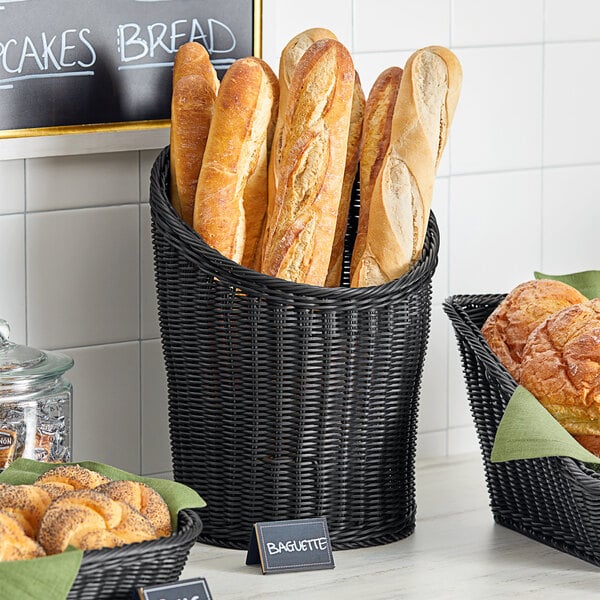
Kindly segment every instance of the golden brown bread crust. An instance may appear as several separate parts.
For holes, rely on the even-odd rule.
[[[114,499],[128,504],[138,511],[152,523],[156,530],[157,536],[168,536],[172,534],[170,514],[168,506],[158,492],[143,483],[125,480],[123,481],[113,481],[98,487],[96,490]]]
[[[95,544],[106,544],[117,545],[154,539],[157,537],[155,529],[150,522],[137,511],[124,502],[116,501],[94,489],[83,489],[65,493],[52,503],[43,516],[37,538],[48,555],[62,552],[70,545],[84,549],[95,549],[107,546]],[[102,532],[108,532],[113,535],[107,535]]]
[[[380,74],[373,85],[365,106],[364,115],[363,137],[361,145],[360,158],[360,208],[358,225],[351,262],[351,279],[353,278],[356,268],[364,253],[367,239],[370,200],[374,181],[381,167],[383,159],[389,146],[392,124],[393,113],[403,72],[400,67],[390,67]],[[358,281],[354,281],[353,287],[358,287]]]
[[[275,198],[277,186],[276,178],[278,174],[279,163],[281,159],[281,143],[282,133],[288,101],[290,87],[293,75],[298,63],[308,48],[315,42],[322,39],[337,39],[334,33],[324,28],[310,28],[293,37],[286,45],[281,53],[278,71],[280,91],[279,104],[268,168],[268,206],[265,226],[266,228],[262,241],[264,245],[264,239],[269,237],[268,228],[272,218],[272,214],[275,204]]]
[[[243,202],[243,194],[248,178],[255,168],[260,156],[260,152],[267,134],[275,98],[271,77],[268,73],[269,67],[260,59],[248,57],[236,61],[227,71],[222,81],[217,98],[199,177],[194,208],[194,228],[207,243],[228,258],[239,263],[243,257],[245,241],[246,223]]]
[[[597,456],[600,457],[600,435],[574,435],[575,440],[582,446],[588,450],[588,451]]]
[[[0,561],[4,561],[23,560],[45,556],[44,550],[35,540],[30,538],[25,532],[19,522],[9,513],[0,510]]]
[[[370,205],[369,223],[365,248],[362,258],[356,266],[353,286],[378,285],[397,278],[404,274],[421,255],[429,217],[435,176],[458,100],[462,79],[462,72],[459,61],[451,51],[443,47],[431,46],[412,53],[405,66],[394,110],[390,144],[374,184]]]
[[[42,517],[52,500],[48,492],[38,486],[30,485],[4,485],[0,487],[0,510],[10,514],[19,522],[28,536],[35,539],[37,536]]]
[[[269,218],[268,236],[263,247],[262,271],[266,274],[296,282],[324,286],[331,255],[343,181],[355,73],[352,60],[346,48],[336,40],[326,39],[313,43],[302,57],[296,68],[291,84],[283,131],[280,162],[277,168],[277,188],[274,208]]]
[[[561,424],[570,433],[576,435],[600,435],[600,299],[594,299],[565,308],[550,316],[531,333],[524,348],[521,366],[521,382]]]
[[[365,98],[358,72],[355,71],[354,88],[350,121],[344,177],[331,257],[325,284],[326,287],[336,287],[340,285],[343,266],[343,257],[348,219],[353,187],[358,168],[365,107]]]
[[[265,63],[265,71],[269,79],[273,97],[273,102],[270,119],[267,130],[267,134],[260,149],[259,157],[253,172],[249,174],[243,195],[243,202],[246,225],[244,251],[241,265],[256,270],[260,270],[260,259],[261,247],[268,205],[268,168],[279,102],[279,85],[276,75]]]
[[[193,226],[194,201],[199,174],[216,98],[216,89],[201,75],[190,75],[179,80],[173,88],[171,111],[170,155],[171,173],[171,198],[181,217],[188,225]]]
[[[129,505],[123,502],[119,502],[122,508],[123,513],[123,517],[120,523],[110,531],[121,539],[127,544],[152,540],[158,537],[156,530],[150,521],[138,511]]]
[[[574,288],[559,281],[543,279],[525,282],[514,288],[495,309],[487,319],[482,328],[482,333],[491,349],[515,380],[520,382],[521,363],[524,349],[530,333],[548,317],[562,309],[588,300]]]
[[[189,42],[182,45],[176,54],[173,71],[173,86],[171,108],[170,153],[170,192],[172,204],[183,220],[191,226],[193,222],[193,207],[197,182],[219,83],[218,78],[205,48],[197,42]]]
[[[58,497],[67,491],[83,489],[92,489],[111,480],[97,472],[87,469],[78,465],[62,465],[44,473],[37,478],[34,484],[42,487],[51,495],[53,499]]]

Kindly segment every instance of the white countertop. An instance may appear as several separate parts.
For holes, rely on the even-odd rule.
[[[205,576],[214,600],[296,600],[367,599],[371,600],[398,599],[452,599],[541,598],[548,600],[556,598],[583,599],[600,597],[600,569],[592,565],[536,542],[494,523],[489,505],[480,455],[459,456],[417,463],[417,521],[415,533],[401,541],[377,547],[334,552],[335,568],[331,570],[263,575],[259,566],[245,566],[246,551],[222,549],[202,544],[194,545],[181,579]]]

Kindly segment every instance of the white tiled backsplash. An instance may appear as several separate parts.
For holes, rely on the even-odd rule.
[[[600,121],[596,117],[600,86],[596,72],[600,57],[600,3],[594,0],[504,0],[303,0],[264,0],[263,57],[277,70],[279,52],[291,36],[310,26],[331,28],[351,50],[366,92],[380,71],[394,64],[402,66],[414,48],[432,44],[450,45],[464,64],[464,85],[448,148],[439,172],[433,205],[441,230],[440,262],[435,277],[431,336],[422,387],[418,448],[420,458],[476,450],[477,444],[468,409],[456,343],[440,302],[451,293],[500,293],[531,277],[534,270],[556,273],[600,268],[597,234],[600,211]],[[166,474],[170,469],[165,380],[156,314],[148,201],[149,170],[158,150],[0,161],[0,315],[11,323],[13,339],[33,346],[65,350],[76,359],[70,377],[74,385],[74,458],[102,460],[143,474]]]

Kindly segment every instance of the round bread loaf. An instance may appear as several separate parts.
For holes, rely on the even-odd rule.
[[[0,488],[0,510],[12,515],[19,523],[22,527],[26,535],[34,539],[36,539],[42,517],[51,502],[51,498],[47,491],[39,487],[32,485],[2,485]]]
[[[491,349],[514,379],[519,383],[521,376],[521,363],[524,349],[528,338],[532,331],[548,317],[562,309],[586,301],[586,297],[572,287],[559,281],[543,279],[525,282],[514,288],[489,316],[482,328],[482,333]]]
[[[125,502],[137,510],[149,520],[154,526],[159,537],[172,535],[170,514],[168,506],[159,493],[144,483],[126,480],[120,481],[112,481],[97,488],[97,490],[109,496],[114,500]]]
[[[521,384],[529,390],[563,426],[591,451],[599,455],[600,417],[600,299],[594,299],[562,309],[547,319],[531,333],[523,352],[521,367]]]
[[[40,543],[48,554],[55,554],[64,551],[68,545],[87,550],[119,546],[124,544],[155,539],[157,535],[151,523],[137,511],[125,503],[113,500],[106,495],[94,490],[83,490],[67,492],[52,503],[42,518],[38,538]]]
[[[37,478],[35,485],[43,487],[51,496],[54,500],[69,491],[84,489],[92,489],[110,481],[110,479],[96,472],[77,465],[62,465],[46,472]]]
[[[14,516],[4,511],[0,510],[0,561],[8,561],[21,560],[41,557],[45,555],[43,548],[26,534],[23,528]]]

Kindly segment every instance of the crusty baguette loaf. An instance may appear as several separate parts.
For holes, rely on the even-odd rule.
[[[460,91],[462,72],[459,61],[451,51],[443,47],[431,46],[415,52],[406,63],[394,111],[390,144],[375,182],[371,198],[366,247],[362,257],[357,265],[351,285],[356,286],[378,285],[400,277],[421,254],[430,211],[435,175],[446,141]]]
[[[277,167],[281,158],[281,138],[290,86],[294,72],[298,63],[308,48],[315,42],[321,39],[338,39],[333,32],[324,28],[310,28],[293,37],[282,50],[279,63],[279,86],[280,90],[279,103],[268,169],[268,215],[266,221],[266,227],[268,227],[275,202],[275,196],[277,185],[276,177]],[[266,228],[263,234],[263,241],[269,235]]]
[[[343,266],[343,257],[350,204],[354,182],[356,177],[359,161],[365,104],[365,97],[358,73],[355,71],[355,78],[349,131],[347,145],[347,150],[344,177],[333,245],[328,272],[325,283],[325,287],[336,287],[340,285]]]
[[[197,182],[219,83],[216,72],[211,63],[207,52],[203,46],[196,42],[188,42],[180,47],[176,55],[173,72],[173,86],[171,108],[170,154],[171,188],[171,202],[183,220],[191,226],[193,222],[193,208]]]
[[[263,247],[262,271],[270,275],[297,282],[324,286],[330,260],[343,182],[355,72],[351,56],[343,44],[331,39],[324,39],[316,42],[304,53],[293,75],[286,109],[281,148],[281,159],[276,167],[277,188],[273,210],[269,217],[268,236]]]
[[[381,166],[390,142],[393,113],[403,72],[401,68],[394,66],[385,70],[378,76],[371,89],[365,106],[363,132],[360,155],[360,208],[358,225],[351,262],[351,279],[353,276],[357,265],[364,253],[366,245],[370,203],[373,185]]]
[[[246,219],[246,236],[242,261],[242,265],[255,270],[260,270],[261,247],[266,218],[268,201],[268,167],[277,115],[279,98],[279,84],[276,76],[270,68],[265,70],[271,81],[271,88],[274,96],[271,117],[268,127],[266,136],[260,149],[259,157],[253,172],[249,175],[243,196],[244,211]]]
[[[206,242],[225,256],[239,263],[243,257],[246,233],[246,221],[243,203],[243,195],[249,177],[256,167],[267,133],[277,92],[273,87],[274,76],[269,73],[270,67],[263,61],[254,57],[247,57],[236,61],[227,71],[222,81],[217,98],[199,177],[195,201],[193,227]]]

